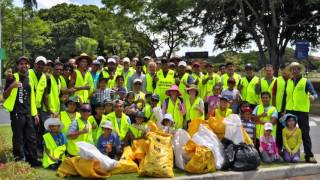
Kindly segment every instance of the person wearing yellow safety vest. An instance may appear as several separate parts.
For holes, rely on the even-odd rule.
[[[96,147],[101,153],[113,159],[120,159],[122,152],[122,150],[119,138],[113,131],[113,127],[111,122],[109,121],[105,121],[104,124],[101,125],[102,133],[98,138]]]
[[[135,71],[136,69],[136,65],[139,60],[139,58],[137,57],[133,57],[130,63],[130,67],[134,69]]]
[[[80,118],[80,114],[81,113],[77,112],[78,101],[79,102],[78,98],[75,96],[70,96],[67,101],[66,104],[66,110],[60,112],[60,119],[63,125],[63,127],[61,131],[66,137],[68,132],[69,128],[73,121],[79,118]]]
[[[97,137],[97,135],[98,127],[103,119],[106,119],[106,115],[104,115],[105,110],[104,108],[104,104],[99,102],[100,103],[95,104],[94,111],[95,109],[95,114],[90,116],[88,119],[88,120],[91,124],[92,128],[92,133],[93,139],[95,143],[96,144],[99,137]]]
[[[179,91],[181,92],[183,99],[184,99],[188,98],[188,94],[186,90],[186,89],[194,80],[192,76],[192,75],[187,72],[186,71],[187,63],[184,61],[180,61],[178,64],[178,69],[175,75],[175,80],[179,87]]]
[[[146,68],[150,65],[149,64],[152,60],[153,59],[149,56],[145,56],[143,59],[144,64],[143,69],[143,73],[146,74],[148,73],[148,68]]]
[[[260,143],[259,139],[263,136],[264,130],[264,124],[268,122],[272,123],[273,125],[273,129],[272,133],[273,137],[276,137],[277,119],[278,121],[278,113],[275,107],[270,104],[270,100],[271,96],[269,92],[265,91],[266,92],[262,92],[261,95],[262,103],[256,106],[252,113],[253,115],[253,119],[255,120],[256,124],[256,148],[259,149],[259,145]]]
[[[143,111],[145,114],[148,120],[148,121],[152,121],[158,125],[158,127],[160,127],[163,116],[162,110],[159,103],[160,99],[159,95],[155,94],[152,94],[150,99],[151,99],[150,107],[148,106],[145,107]]]
[[[135,79],[133,82],[133,89],[134,97],[134,101],[136,104],[139,110],[142,110],[144,106],[145,97],[145,93],[142,92],[141,88],[142,84],[142,80],[140,79]]]
[[[66,136],[60,131],[63,127],[59,119],[55,118],[50,118],[46,120],[44,125],[46,130],[48,131],[47,133],[43,135],[44,145],[44,151],[42,161],[42,166],[45,168],[49,168],[54,170],[58,169],[59,166],[64,159],[65,158],[66,146]]]
[[[214,95],[213,94],[212,90],[215,85],[220,83],[221,81],[220,76],[218,74],[214,73],[214,69],[212,65],[213,64],[208,63],[206,64],[207,74],[202,77],[201,80],[201,87],[202,87],[200,91],[200,95],[203,100],[206,100],[208,96]]]
[[[236,82],[236,86],[235,87],[237,88],[239,84],[241,77],[239,74],[235,73],[235,68],[233,63],[232,62],[228,62],[228,64],[227,62],[225,66],[226,68],[226,74],[225,72],[222,76],[221,74],[221,81],[223,89],[224,90],[228,88],[228,84],[227,82],[230,77],[233,77],[234,78]]]
[[[123,58],[123,69],[121,73],[121,74],[124,78],[124,86],[127,90],[128,86],[128,82],[130,76],[131,77],[135,72],[135,68],[134,70],[131,66],[130,68],[130,59],[128,57],[124,57],[126,58]]]
[[[162,69],[157,72],[157,76],[154,80],[156,81],[156,89],[155,87],[154,93],[158,94],[160,98],[160,103],[162,103],[166,97],[166,96],[165,92],[173,85],[175,84],[174,73],[174,71],[170,70],[168,64],[168,60],[166,59],[164,59],[160,62],[162,62]]]
[[[273,102],[271,102],[274,95],[272,90],[276,79],[273,74],[274,74],[274,70],[272,65],[271,64],[267,64],[264,70],[265,72],[265,76],[262,78],[260,80],[256,86],[256,91],[259,95],[262,92],[269,92],[271,96],[270,101],[271,104]],[[262,100],[260,97],[260,104]]]
[[[115,87],[116,83],[116,81],[115,79],[117,75],[121,75],[120,71],[117,71],[117,69],[116,60],[113,58],[108,58],[107,62],[107,66],[101,73],[99,79],[104,78],[108,78],[108,82],[107,87],[111,89]]]
[[[200,89],[202,89],[202,84],[201,82],[203,74],[202,75],[201,69],[201,65],[199,61],[193,61],[192,64],[192,74],[191,74],[194,81],[193,80],[193,84],[198,85],[196,86]],[[200,93],[199,94],[200,96]]]
[[[286,103],[286,96],[287,98],[286,91],[287,83],[290,78],[291,80],[291,75],[290,71],[288,67],[284,65],[282,65],[280,66],[281,72],[281,76],[278,77],[275,81],[272,91],[274,95],[272,98],[272,105],[277,108],[278,113],[279,117],[278,116],[279,120],[285,113]],[[282,131],[284,127],[280,121],[278,121],[276,133],[276,141],[278,149],[280,149],[281,150],[283,146]]]
[[[47,62],[47,59],[46,58],[42,56],[38,56],[35,61],[33,69],[29,69],[29,75],[30,77],[33,81],[35,86],[34,89],[36,89],[39,81],[44,71],[44,68]]]
[[[310,80],[308,80],[301,75],[304,71],[304,66],[296,62],[292,62],[289,67],[293,77],[291,81],[289,79],[286,90],[287,95],[286,106],[286,113],[290,113],[298,117],[298,125],[302,132],[302,137],[305,156],[306,162],[313,163],[317,163],[312,152],[312,144],[310,136],[309,116],[310,106],[310,101],[315,101],[318,97],[318,96]]]
[[[35,94],[34,85],[32,80],[29,76],[28,72],[29,60],[27,57],[20,57],[17,62],[17,66],[18,72],[11,75],[7,77],[5,86],[3,94],[4,102],[3,106],[10,114],[11,123],[11,127],[13,135],[12,138],[13,154],[15,161],[26,161],[32,165],[30,166],[41,166],[41,162],[37,161],[37,153],[36,132],[33,124],[39,125],[39,119],[35,101]]]
[[[186,99],[186,123],[197,118],[199,118],[203,120],[205,119],[204,104],[203,100],[199,96],[199,91],[196,85],[190,85],[190,87],[186,89],[189,95],[189,98]],[[183,126],[186,127],[186,124]]]
[[[174,124],[174,128],[177,129],[183,128],[184,122],[184,115],[186,114],[186,110],[184,101],[182,97],[181,98],[181,94],[177,85],[172,85],[170,89],[166,91],[167,96],[168,96],[165,100],[162,105],[162,110],[163,114],[170,114],[173,116]]]
[[[223,64],[219,66],[219,70],[218,74],[221,76],[223,76],[226,72],[226,68],[225,64]]]
[[[111,121],[113,128],[114,132],[118,135],[122,145],[127,146],[129,143],[129,137],[127,134],[129,130],[129,126],[131,125],[131,121],[129,117],[123,112],[124,110],[124,105],[123,101],[119,100],[115,100],[114,103],[114,112],[110,113],[106,116],[106,119],[103,119],[100,124],[100,126],[106,122],[104,121]],[[101,129],[98,129],[97,136],[100,136],[102,132],[101,133]]]
[[[142,137],[146,134],[147,128],[147,122],[146,124],[147,119],[144,112],[140,111],[138,111],[135,115],[134,121],[135,120],[129,128],[131,133],[132,133],[133,137],[133,139],[135,139],[144,138]]]
[[[90,92],[93,90],[92,83],[91,79],[92,80],[90,72],[89,73],[88,68],[92,62],[92,61],[91,57],[84,53],[82,53],[79,57],[78,56],[76,61],[77,67],[77,69],[75,69],[71,76],[70,84],[69,86],[75,90],[74,95],[79,97],[81,105],[83,103],[87,103],[89,102]]]
[[[59,76],[60,81],[61,83],[61,87],[62,89],[66,88],[67,89],[69,87],[70,77],[73,71],[73,66],[70,64],[64,64],[63,68],[63,72],[62,75]]]
[[[249,63],[245,65],[245,69],[246,75],[241,78],[238,88],[241,93],[242,99],[243,101],[247,101],[250,105],[250,108],[253,109],[255,108],[258,103],[259,105],[259,94],[256,93],[256,85],[257,85],[259,81],[259,77],[255,76],[254,73],[254,68],[252,64],[250,63]]]
[[[156,76],[157,64],[154,62],[149,62],[148,67],[148,72],[145,77],[146,91],[144,92],[149,93],[153,93],[156,86],[156,82],[155,80]]]
[[[70,126],[67,135],[67,152],[72,156],[78,156],[79,154],[79,149],[77,145],[76,146],[76,142],[86,142],[92,144],[94,144],[92,134],[92,128],[91,124],[88,120],[89,117],[91,113],[91,108],[89,104],[84,104],[80,105],[80,111],[81,117],[73,121]]]

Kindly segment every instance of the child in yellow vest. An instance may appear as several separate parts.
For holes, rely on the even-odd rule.
[[[145,134],[147,130],[147,126],[146,121],[147,119],[144,112],[140,111],[138,111],[135,115],[134,122],[129,127],[130,130],[133,136],[133,139],[137,139],[142,138]]]
[[[42,164],[44,168],[49,168],[55,170],[56,170],[64,159],[65,158],[66,144],[66,139],[65,135],[60,131],[63,127],[59,119],[55,118],[50,118],[46,120],[44,124],[45,128],[48,132],[47,133],[43,135],[44,145],[44,152],[43,157]]]
[[[163,119],[161,123],[161,127],[162,131],[167,132],[165,133],[169,133],[173,135],[175,134],[174,126],[174,122],[173,118],[171,114],[165,114],[163,117]]]
[[[223,96],[219,98],[221,99],[220,100],[217,108],[213,109],[210,113],[209,111],[208,117],[214,117],[218,120],[223,120],[223,119],[231,114],[232,114],[232,109],[229,108],[230,104],[230,100],[228,96]]]

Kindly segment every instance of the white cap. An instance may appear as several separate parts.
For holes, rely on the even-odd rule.
[[[35,63],[37,63],[41,61],[44,62],[45,65],[47,63],[47,59],[43,56],[38,56],[35,61]]]
[[[178,64],[178,66],[182,66],[187,67],[187,63],[184,61],[180,61]]]
[[[63,129],[63,125],[59,119],[57,118],[49,118],[45,120],[44,125],[44,126],[47,131],[51,130],[49,128],[50,125],[60,125],[60,130]]]
[[[134,79],[133,83],[134,85],[137,81],[138,82],[142,83],[142,80],[138,78],[136,79]]]
[[[123,59],[123,63],[126,62],[130,63],[130,59],[128,57],[124,57]]]
[[[265,123],[264,126],[264,130],[271,130],[272,132],[273,127],[272,123]]]
[[[99,65],[100,65],[100,62],[98,60],[94,60],[92,63],[92,64]]]
[[[172,115],[170,114],[166,114],[163,116],[163,120],[166,119],[171,120],[169,121],[174,122],[173,119]]]
[[[106,61],[104,57],[102,56],[98,56],[96,60],[103,60],[105,62]]]
[[[108,58],[108,61],[106,62],[110,63],[113,62],[111,63],[116,63],[116,60],[113,58]]]
[[[103,128],[107,128],[112,130],[113,129],[111,121],[107,120],[103,125],[100,126]]]
[[[150,56],[146,56],[142,59],[146,59],[151,60],[151,57]]]

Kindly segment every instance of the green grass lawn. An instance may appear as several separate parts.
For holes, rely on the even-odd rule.
[[[62,178],[57,176],[55,171],[50,170],[41,168],[35,168],[36,172],[38,173],[40,177],[45,177],[45,179],[52,180],[60,180],[64,178]],[[146,179],[143,177],[139,177],[137,173],[134,173],[130,174],[126,174],[114,175],[107,179],[119,179],[124,180],[128,179],[132,180],[137,179]],[[12,134],[10,126],[4,126],[0,127],[0,135],[2,135],[6,138],[5,141],[10,142],[11,142]],[[262,163],[259,168],[266,168],[284,166],[286,166],[290,165],[288,163],[274,164],[264,164]],[[175,177],[184,176],[188,176],[192,174],[189,174],[176,168],[174,170]],[[79,177],[69,177],[68,179],[75,180],[79,180],[83,178]]]

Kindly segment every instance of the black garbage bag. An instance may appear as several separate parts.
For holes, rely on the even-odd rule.
[[[242,143],[238,145],[233,145],[234,153],[234,159],[233,164],[231,167],[232,170],[238,171],[242,171],[255,170],[260,164],[260,157],[258,151],[252,146]]]

